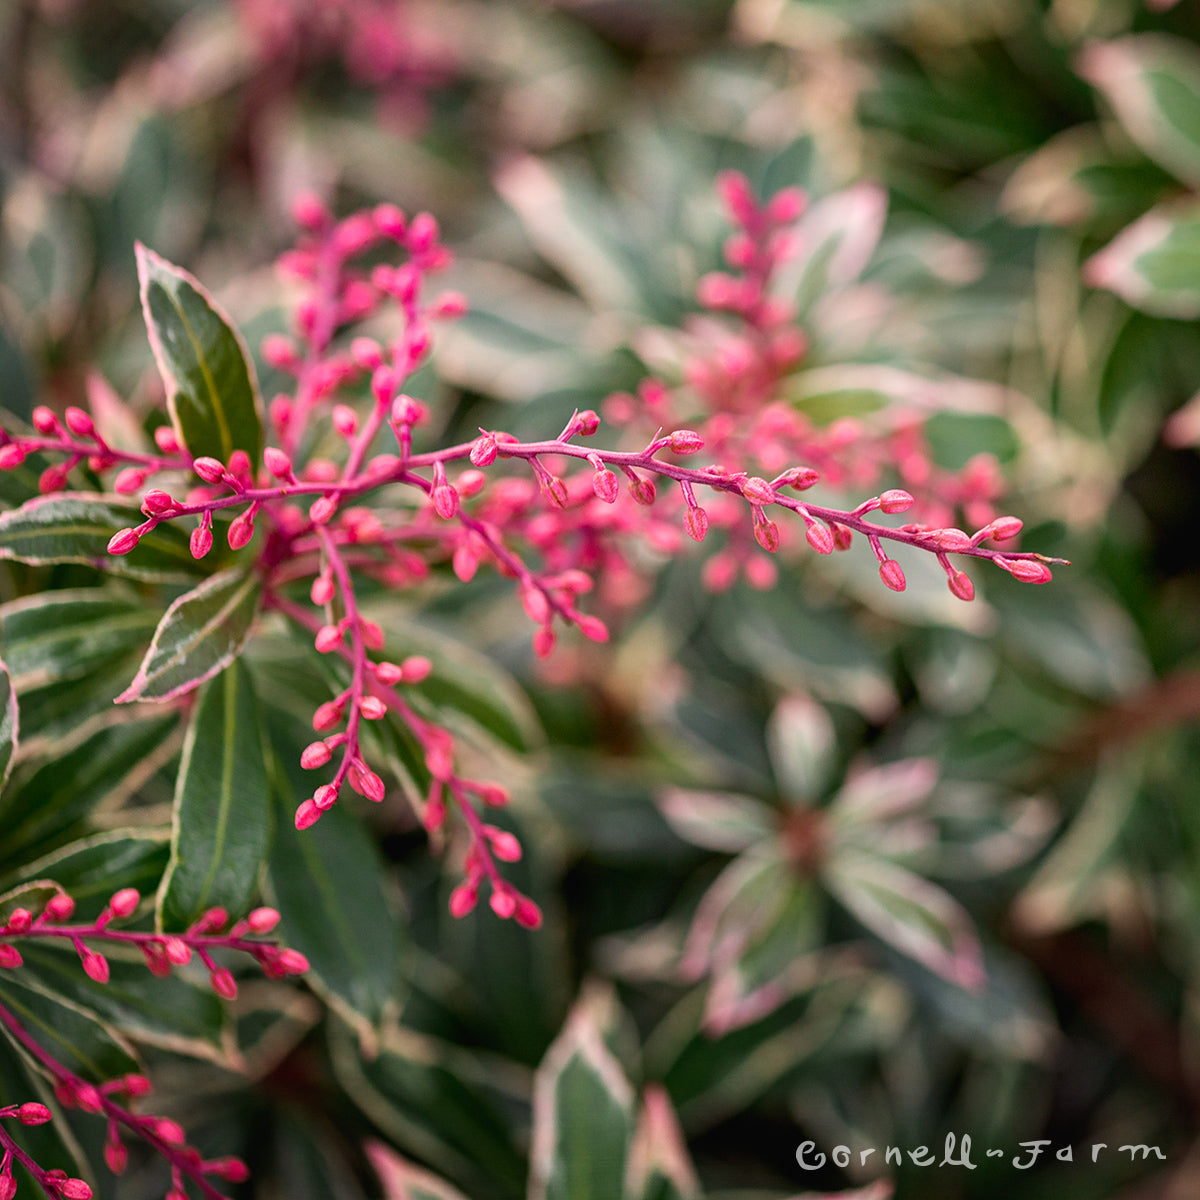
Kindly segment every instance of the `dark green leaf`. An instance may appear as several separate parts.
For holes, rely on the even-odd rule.
[[[75,920],[87,922],[98,916],[114,892],[122,887],[135,887],[144,894],[153,890],[161,878],[169,857],[169,843],[166,836],[155,831],[125,831],[97,835],[72,843],[30,863],[10,862],[3,864],[0,879],[6,888],[41,880],[53,880],[69,892],[76,902]]]
[[[141,1069],[132,1049],[125,1039],[94,1014],[55,992],[31,971],[5,971],[0,977],[0,1002],[20,1024],[28,1035],[63,1066],[93,1082],[102,1082]],[[4,1033],[13,1036],[6,1026],[0,1025]]]
[[[631,1086],[608,1048],[588,1006],[582,1003],[573,1010],[564,1031],[552,1045],[535,1077],[530,1200],[624,1200],[624,1185],[631,1133],[633,1096]]]
[[[200,571],[190,552],[187,536],[175,525],[165,521],[143,537],[133,552],[122,556],[110,555],[106,548],[111,537],[120,530],[142,524],[144,519],[137,507],[118,499],[91,493],[58,493],[32,499],[17,509],[0,515],[0,557],[36,564],[75,562],[132,578],[158,582],[190,582]]]
[[[175,715],[163,719],[125,723],[100,730],[77,747],[30,770],[24,770],[0,802],[0,862],[9,855],[43,853],[45,840],[58,837],[88,815],[96,805],[121,788],[132,788],[143,774],[138,770],[142,763],[157,751],[178,724]]]
[[[0,662],[0,791],[2,791],[11,771],[17,747],[18,729],[18,708],[16,692],[9,669],[5,663]]]
[[[293,817],[298,803],[316,784],[297,766],[302,742],[297,728],[271,722],[271,736],[283,759],[273,772],[277,832],[268,865],[267,886],[271,902],[282,913],[281,940],[307,957],[312,969],[308,978],[362,1037],[370,1040],[385,1014],[397,1008],[402,929],[393,916],[384,867],[376,847],[359,822],[339,802],[308,830],[296,831]]]
[[[146,642],[155,627],[157,614],[147,605],[97,589],[74,589],[37,594],[0,606],[0,637],[6,663],[20,690],[46,683],[55,683],[91,674],[99,664]]]
[[[176,788],[170,865],[158,897],[159,920],[163,929],[182,929],[191,925],[207,908],[223,907],[235,917],[244,914],[256,892],[259,870],[267,853],[270,836],[270,792],[257,706],[247,668],[235,661],[220,677],[210,681],[199,696],[188,730]]]
[[[226,464],[234,450],[243,450],[256,468],[262,449],[262,427],[257,387],[246,350],[238,333],[197,280],[139,244],[137,254],[143,309],[155,357],[168,392],[168,401],[177,435],[193,457],[210,456]]]
[[[178,972],[162,979],[152,976],[141,958],[125,960],[106,950],[110,971],[109,982],[100,985],[85,975],[73,950],[63,943],[41,944],[26,941],[21,948],[26,965],[59,996],[111,1023],[130,1039],[171,1051],[227,1064],[229,1058],[221,1046],[226,1017],[224,1007],[205,979],[201,982],[185,980]]]
[[[232,568],[216,574],[173,602],[159,624],[152,642],[133,682],[116,700],[123,703],[138,700],[171,700],[194,688],[224,670],[239,655],[246,642],[258,610],[261,593],[259,577],[253,572]]]

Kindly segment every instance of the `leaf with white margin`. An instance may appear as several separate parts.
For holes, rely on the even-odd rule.
[[[947,892],[908,870],[875,857],[844,848],[826,866],[822,876],[828,889],[861,923],[893,947],[949,981],[975,993],[982,990],[986,982],[981,947],[969,914]]]
[[[261,583],[256,573],[232,567],[213,576],[173,602],[164,615],[135,678],[115,702],[125,703],[137,700],[168,701],[176,698],[219,674],[240,654],[251,631],[261,597]]]

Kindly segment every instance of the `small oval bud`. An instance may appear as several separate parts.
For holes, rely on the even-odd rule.
[[[106,1141],[103,1151],[105,1162],[111,1172],[116,1175],[123,1174],[128,1164],[128,1152],[126,1146],[118,1140]]]
[[[163,454],[173,454],[179,452],[180,446],[173,428],[168,425],[158,426],[154,431],[154,440],[157,447]]]
[[[231,972],[225,968],[219,968],[210,973],[210,983],[215,993],[224,999],[231,1001],[237,998],[237,984]]]
[[[806,531],[806,539],[811,547],[819,554],[831,554],[835,546],[833,535],[829,528],[822,524],[809,525]]]
[[[774,502],[775,498],[774,490],[769,482],[759,477],[750,477],[741,484],[741,490],[744,497],[752,503],[762,505]]]
[[[973,600],[975,593],[971,578],[961,571],[956,571],[948,577],[949,589],[953,595],[962,600],[967,601]]]
[[[329,810],[338,800],[338,789],[332,784],[325,784],[317,788],[312,798],[313,803],[323,812]]]
[[[310,598],[314,604],[323,607],[331,602],[335,593],[335,586],[331,575],[319,575],[314,581],[310,590]]]
[[[246,546],[253,538],[255,530],[252,513],[248,510],[234,519],[230,525],[227,536],[229,546],[231,550],[239,550]]]
[[[489,904],[493,912],[502,919],[507,919],[513,916],[516,910],[517,902],[512,893],[506,890],[498,890],[493,892],[489,899]]]
[[[905,512],[914,505],[916,499],[909,493],[901,489],[890,489],[880,494],[880,510],[885,513],[892,514]]]
[[[423,682],[432,672],[432,663],[429,658],[419,655],[413,655],[404,659],[401,665],[403,674],[403,681],[408,684],[415,684]]]
[[[320,768],[325,765],[331,760],[332,752],[324,741],[316,741],[305,747],[300,756],[300,764],[302,768],[308,770]]]
[[[610,504],[615,503],[619,494],[619,484],[614,473],[606,468],[597,468],[593,476],[593,488],[595,495],[603,501]]]
[[[72,406],[67,408],[64,414],[65,424],[72,434],[81,438],[92,438],[95,434],[95,427],[92,419],[88,413],[77,407]]]
[[[295,828],[300,831],[308,828],[317,822],[322,814],[321,810],[312,799],[307,799],[297,808],[294,819]]]
[[[940,550],[948,552],[960,552],[970,549],[972,545],[970,537],[962,530],[955,528],[936,529],[927,535],[934,545]]]
[[[476,887],[470,883],[463,883],[454,889],[451,895],[449,903],[449,912],[456,918],[461,918],[472,912],[478,900],[478,892]]]
[[[109,976],[109,965],[105,957],[100,953],[89,951],[82,956],[82,965],[86,974],[96,982],[103,984],[108,982]]]
[[[292,464],[288,455],[283,451],[275,447],[267,447],[263,453],[264,464],[269,472],[277,479],[286,480],[292,475]]]
[[[56,922],[69,920],[75,911],[75,901],[69,895],[60,892],[48,901],[44,910],[44,918],[49,921]]]
[[[50,435],[56,433],[59,429],[58,421],[52,410],[43,405],[39,405],[33,410],[31,418],[34,428],[43,435]]]
[[[444,484],[433,489],[432,496],[433,507],[439,517],[447,520],[453,518],[458,511],[459,499],[457,490],[451,484]]]
[[[696,453],[704,448],[704,440],[699,433],[689,430],[676,430],[669,436],[669,449],[676,454],[687,455]]]
[[[22,447],[14,442],[0,447],[0,470],[6,471],[16,469],[25,461],[26,453]]]
[[[498,452],[496,440],[492,434],[484,432],[473,444],[470,453],[470,461],[477,467],[483,468],[492,464],[496,459]]]
[[[1042,563],[1032,560],[1015,560],[1005,561],[997,558],[996,563],[1009,571],[1012,576],[1020,581],[1035,584],[1043,584],[1049,582],[1052,577],[1052,571]]]
[[[314,640],[315,646],[319,653],[326,654],[331,652],[341,645],[343,638],[342,630],[337,625],[326,625],[319,630]]]
[[[72,1177],[64,1180],[58,1187],[59,1195],[65,1200],[91,1200],[93,1193],[91,1188],[84,1180]]]
[[[892,559],[888,559],[880,564],[879,573],[885,585],[892,590],[899,592],[906,589],[906,579],[903,571],[899,563]]]
[[[119,531],[111,537],[107,545],[108,553],[117,556],[126,555],[136,548],[139,542],[139,534],[134,528],[128,528]]]
[[[127,917],[135,911],[140,901],[140,894],[136,888],[122,888],[111,897],[108,907],[114,916],[120,918]]]
[[[201,456],[193,460],[193,469],[197,476],[206,482],[212,484],[221,482],[225,474],[225,466],[213,457]]]
[[[600,417],[594,410],[588,409],[578,413],[576,420],[578,431],[582,437],[590,437],[598,431],[600,424]]]
[[[989,526],[989,536],[994,540],[998,541],[1011,539],[1019,534],[1023,527],[1022,519],[1012,516],[1001,516],[992,521]]]
[[[333,497],[325,495],[314,501],[309,510],[310,519],[316,524],[321,525],[328,523],[335,511],[337,502]]]
[[[146,477],[146,472],[138,468],[128,467],[120,471],[114,479],[113,488],[116,493],[122,495],[129,495],[138,491],[144,484]]]
[[[638,504],[648,507],[654,503],[656,496],[656,487],[653,480],[637,478],[629,482],[628,487],[629,493]]]
[[[517,924],[526,929],[534,930],[540,927],[543,919],[541,910],[537,904],[527,897],[522,896],[518,898],[514,916]]]
[[[264,906],[252,910],[247,917],[247,923],[252,933],[263,935],[270,933],[275,929],[281,918],[279,912],[273,908]]]
[[[608,642],[609,632],[604,622],[595,616],[585,615],[578,618],[577,623],[581,633],[589,640],[600,643]]]
[[[387,708],[383,701],[373,696],[366,696],[361,701],[359,707],[361,715],[367,720],[380,720],[387,714]]]
[[[43,1104],[35,1102],[26,1102],[20,1106],[17,1113],[19,1121],[25,1125],[39,1125],[48,1122],[52,1119],[51,1110]]]
[[[696,506],[685,509],[684,520],[685,530],[692,539],[698,542],[703,541],[708,529],[709,522],[707,514],[703,508]]]
[[[145,494],[142,503],[142,511],[148,516],[165,516],[174,512],[177,507],[175,500],[167,493],[159,489],[152,489]]]
[[[213,542],[213,536],[211,528],[201,525],[193,530],[189,540],[190,550],[194,558],[198,560],[204,558],[211,549]]]
[[[17,947],[5,942],[0,942],[0,968],[9,969],[17,969],[23,965],[24,960]]]

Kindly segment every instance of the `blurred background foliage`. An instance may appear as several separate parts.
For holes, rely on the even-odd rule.
[[[1200,351],[1200,18],[1194,5],[1088,0],[431,0],[385,5],[388,53],[365,54],[357,21],[371,5],[313,0],[7,0],[0,11],[0,403],[20,419],[37,403],[80,403],[92,368],[149,416],[160,397],[137,308],[132,243],[140,239],[207,282],[255,343],[284,320],[271,260],[290,240],[289,199],[303,186],[327,192],[341,210],[383,200],[435,212],[459,255],[453,278],[472,304],[414,390],[436,400],[447,437],[498,425],[532,437],[650,376],[677,380],[698,277],[719,266],[725,228],[712,184],[718,170],[744,170],[761,194],[798,184],[839,219],[837,256],[798,295],[810,350],[786,397],[820,424],[908,403],[919,379],[936,461],[947,469],[994,454],[1030,548],[1073,560],[1046,589],[988,576],[967,606],[913,562],[903,596],[883,590],[865,553],[783,563],[773,589],[705,590],[699,554],[639,549],[625,596],[609,595],[612,646],[566,644],[539,665],[503,582],[436,574],[424,587],[378,601],[402,642],[431,655],[462,692],[441,699],[518,784],[513,816],[530,854],[517,881],[547,909],[543,931],[445,913],[449,883],[411,816],[391,808],[362,831],[337,813],[311,833],[327,861],[361,865],[346,911],[372,931],[373,978],[324,983],[316,1000],[264,985],[235,1015],[244,1075],[149,1037],[164,1099],[199,1143],[248,1157],[262,1196],[436,1195],[387,1168],[395,1151],[479,1200],[525,1195],[535,1074],[579,994],[574,1027],[593,1062],[596,1036],[634,1088],[665,1087],[707,1194],[738,1197],[866,1187],[886,1145],[941,1147],[948,1132],[973,1136],[979,1169],[888,1167],[898,1197],[1185,1197],[1200,1191],[1200,885],[1200,582],[1197,535]],[[3,876],[126,819],[159,821],[177,759],[169,727],[104,732],[105,773],[53,823],[13,832],[14,815],[46,793],[33,761],[5,815]],[[301,672],[279,641],[264,636],[249,663],[277,698],[276,747],[303,744]],[[881,1149],[869,1167],[803,1172],[793,1156],[801,1140]],[[41,711],[22,694],[22,731],[95,739],[87,706]],[[1076,1160],[1013,1170],[1019,1142],[1077,1146]],[[945,949],[977,938],[986,987],[946,966]],[[153,878],[159,844],[127,854],[127,879]],[[134,1173],[108,1194],[150,1196],[161,1183]],[[92,669],[127,675],[130,645],[118,646]],[[1160,1145],[1167,1161],[1130,1162],[1124,1143]],[[10,602],[32,585],[7,563],[0,584]],[[0,475],[5,502],[24,500],[30,481]],[[87,585],[75,567],[50,584]],[[152,764],[129,786],[126,762]]]

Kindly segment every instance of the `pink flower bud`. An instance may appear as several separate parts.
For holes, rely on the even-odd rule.
[[[69,920],[75,911],[75,901],[69,895],[60,892],[48,901],[44,910],[44,916],[46,920],[56,922]]]
[[[383,800],[386,794],[386,788],[381,778],[370,769],[365,769],[360,772],[360,781],[362,792],[367,798],[377,803]]]
[[[656,487],[653,480],[636,478],[629,481],[628,489],[631,496],[638,504],[648,507],[652,505],[656,497]]]
[[[331,601],[335,593],[335,586],[331,576],[323,574],[315,578],[310,590],[310,598],[314,604],[323,607]]]
[[[387,714],[387,706],[382,700],[374,696],[365,696],[359,706],[361,715],[368,720],[380,720]]]
[[[755,539],[762,548],[770,553],[775,553],[779,547],[779,532],[776,523],[766,519],[754,523],[754,531]]]
[[[63,464],[48,467],[39,477],[38,486],[40,494],[49,494],[63,489],[66,485],[69,473],[68,468]]]
[[[168,960],[176,966],[185,965],[191,961],[192,953],[191,948],[181,938],[173,936],[166,939],[164,945],[164,953]]]
[[[801,468],[794,468],[785,473],[780,482],[792,487],[798,491],[808,490],[820,482],[820,473],[813,468],[803,467]]]
[[[302,768],[308,770],[320,768],[328,763],[332,756],[332,752],[324,741],[316,741],[305,747],[300,756],[300,764]]]
[[[372,213],[372,219],[377,229],[383,235],[397,240],[404,237],[407,229],[407,224],[403,212],[396,206],[390,203],[377,205]]]
[[[343,638],[342,630],[337,625],[326,625],[321,628],[316,635],[314,642],[316,648],[319,653],[326,654],[331,652],[341,645]]]
[[[483,433],[473,444],[470,453],[470,461],[477,467],[487,467],[495,461],[498,451],[495,437],[489,433]]]
[[[1052,577],[1052,573],[1048,567],[1037,561],[1024,559],[1018,560],[1005,560],[997,558],[996,563],[1010,572],[1014,578],[1022,582],[1037,584],[1043,584],[1049,582]]]
[[[403,393],[394,400],[392,408],[392,421],[398,425],[417,425],[428,415],[428,408],[419,401]]]
[[[213,457],[202,456],[193,460],[193,469],[198,476],[207,483],[214,484],[221,482],[225,474],[225,466]]]
[[[514,916],[517,924],[526,929],[534,930],[540,927],[543,919],[541,910],[537,904],[527,897],[522,896],[518,898]]]
[[[403,678],[404,682],[410,684],[416,684],[424,681],[432,673],[432,663],[426,656],[414,655],[404,659],[402,664]]]
[[[52,410],[45,406],[39,405],[33,410],[31,418],[34,428],[43,435],[50,435],[56,433],[59,428],[58,420]]]
[[[63,1200],[91,1200],[93,1193],[89,1185],[80,1178],[68,1178],[58,1185],[58,1191]]]
[[[310,232],[320,231],[332,222],[332,216],[323,201],[314,192],[305,192],[298,195],[292,202],[291,213],[293,221],[300,227]]]
[[[65,424],[72,434],[81,438],[92,438],[95,434],[95,427],[92,419],[88,413],[77,407],[72,406],[67,408],[64,415]]]
[[[488,839],[495,857],[506,862],[516,862],[522,857],[522,849],[520,843],[516,836],[509,832],[495,829],[488,827]]]
[[[16,969],[23,965],[23,958],[16,947],[8,943],[0,942],[0,968],[9,969]]]
[[[777,224],[788,224],[798,219],[804,211],[807,203],[807,197],[803,190],[797,187],[787,187],[776,193],[768,202],[766,211],[768,220]]]
[[[566,508],[568,500],[568,495],[565,483],[559,476],[545,476],[540,479],[540,486],[542,494],[550,503],[559,508]]]
[[[148,1077],[135,1073],[130,1073],[123,1077],[121,1083],[121,1090],[130,1098],[136,1098],[150,1094],[153,1089]]]
[[[190,550],[194,558],[198,560],[204,558],[211,549],[213,542],[213,535],[211,529],[201,524],[193,530],[189,540]]]
[[[219,968],[210,973],[210,983],[215,993],[224,999],[231,1001],[237,998],[237,984],[231,972],[225,968]]]
[[[588,409],[578,413],[576,420],[579,434],[585,437],[590,437],[598,431],[600,424],[600,416],[593,410]]]
[[[0,447],[0,470],[6,471],[16,469],[25,461],[26,453],[22,447],[14,442]]]
[[[123,1174],[128,1164],[128,1151],[124,1144],[118,1140],[106,1141],[103,1151],[105,1162],[111,1172],[116,1175]]]
[[[251,510],[247,510],[234,519],[230,525],[227,536],[230,549],[236,551],[246,546],[252,540],[255,530]]]
[[[433,489],[432,496],[433,507],[439,517],[446,520],[453,518],[458,511],[459,499],[457,490],[451,484],[444,484]]]
[[[604,622],[595,616],[585,615],[577,618],[577,625],[583,635],[591,641],[602,643],[607,642],[609,638],[609,632]]]
[[[774,488],[765,480],[759,477],[750,477],[741,484],[742,495],[753,504],[764,505],[774,502],[775,498]]]
[[[593,478],[593,488],[595,495],[605,502],[611,504],[616,502],[619,492],[619,485],[615,474],[606,468],[596,468]]]
[[[508,804],[510,797],[507,789],[498,784],[492,783],[486,783],[478,786],[476,790],[482,802],[491,807],[503,807]]]
[[[307,972],[310,968],[307,958],[300,952],[292,949],[284,949],[276,958],[276,966],[286,975],[301,974]]]
[[[506,890],[495,890],[490,897],[489,904],[494,913],[502,919],[507,919],[513,916],[516,910],[517,902],[512,893]]]
[[[292,464],[288,454],[275,447],[266,447],[263,453],[264,464],[271,475],[280,480],[286,480],[292,476]]]
[[[337,433],[346,438],[352,437],[357,430],[358,418],[354,410],[346,405],[336,405],[332,413],[332,424]]]
[[[180,444],[172,427],[168,425],[156,427],[154,434],[155,443],[162,454],[174,454],[180,452]]]
[[[342,718],[342,705],[336,701],[329,701],[319,706],[314,713],[313,724],[315,732],[323,732],[331,728],[340,722]]]
[[[126,555],[136,548],[139,542],[139,534],[134,528],[127,528],[116,532],[109,541],[107,547],[108,553],[117,556]]]
[[[744,175],[736,171],[728,170],[720,173],[717,178],[717,191],[730,217],[736,224],[747,225],[754,222],[758,213],[758,205],[748,180]]]
[[[322,816],[322,811],[312,799],[307,799],[297,808],[294,819],[295,828],[300,831],[311,827]]]
[[[0,1175],[0,1200],[12,1200],[16,1196],[17,1186],[16,1181],[12,1175],[6,1172]]]
[[[699,433],[689,430],[676,430],[669,436],[669,449],[676,454],[687,455],[696,453],[704,448],[704,440]]]
[[[329,810],[338,800],[338,789],[332,784],[325,784],[317,788],[312,799],[317,808],[323,812]]]
[[[126,495],[132,494],[140,489],[144,484],[146,477],[146,472],[137,468],[127,467],[118,473],[114,480],[113,489],[117,494]]]
[[[890,489],[880,494],[880,511],[889,514],[902,513],[911,508],[915,502],[914,497],[906,491],[899,489]]]
[[[280,913],[273,908],[264,906],[255,909],[250,912],[246,919],[251,932],[262,935],[272,932],[280,922]]]
[[[427,212],[420,212],[413,217],[407,235],[407,246],[414,255],[420,255],[429,250],[436,241],[439,235],[439,227],[435,218]]]
[[[96,952],[88,951],[82,957],[82,965],[86,974],[96,982],[103,984],[108,982],[109,976],[109,964],[103,955]]]
[[[232,1183],[238,1183],[245,1182],[249,1177],[249,1169],[243,1161],[235,1157],[226,1157],[210,1161],[208,1165],[208,1172]]]
[[[337,502],[334,497],[326,495],[320,497],[310,506],[309,515],[314,524],[321,525],[328,523],[336,510]]]
[[[1023,527],[1023,522],[1019,518],[1011,516],[1001,516],[992,521],[989,526],[989,536],[994,540],[999,541],[1011,539],[1019,534]]]
[[[374,665],[375,674],[380,683],[390,686],[400,682],[403,677],[403,668],[397,664],[386,662],[382,662]]]
[[[971,579],[963,571],[954,571],[948,578],[949,589],[953,595],[962,600],[967,601],[973,600],[975,593]]]
[[[134,912],[140,901],[140,894],[136,888],[124,888],[115,893],[111,898],[108,906],[114,917],[121,918],[126,917]]]
[[[52,1119],[52,1114],[49,1108],[43,1104],[35,1102],[26,1102],[19,1107],[17,1115],[20,1122],[25,1125],[39,1125],[48,1122]]]
[[[549,625],[545,625],[537,630],[533,638],[533,650],[538,659],[547,659],[553,651],[556,641],[556,636],[553,629]]]
[[[948,552],[961,552],[971,548],[971,538],[963,531],[956,528],[945,528],[932,531],[928,536],[938,549]]]
[[[173,512],[177,507],[175,500],[166,492],[158,489],[153,489],[144,494],[142,505],[142,511],[148,516],[164,516]]]
[[[26,931],[32,924],[32,914],[27,908],[19,907],[12,910],[5,928],[9,932],[17,933]]]
[[[689,536],[698,542],[703,541],[708,529],[709,522],[707,514],[703,508],[696,506],[685,509],[684,520],[685,529]]]
[[[186,1142],[186,1136],[181,1126],[176,1122],[168,1118],[159,1118],[153,1122],[153,1133],[160,1139],[169,1145],[176,1146],[183,1146]]]
[[[822,524],[808,525],[806,532],[806,538],[809,544],[818,554],[832,554],[835,545],[833,535],[829,528]]]
[[[897,592],[904,591],[906,587],[906,579],[903,571],[899,563],[892,559],[887,559],[880,564],[879,572],[882,580],[887,587]]]
[[[456,918],[461,918],[472,912],[478,900],[478,892],[476,887],[467,881],[455,888],[451,895],[449,903],[449,912]]]

